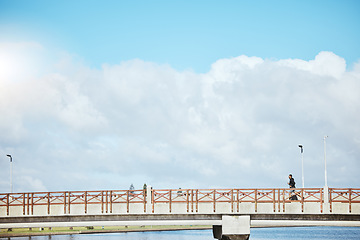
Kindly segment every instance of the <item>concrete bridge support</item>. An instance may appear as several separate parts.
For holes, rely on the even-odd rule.
[[[214,238],[221,240],[248,240],[250,235],[250,216],[228,216],[224,215],[223,217],[222,215],[222,225],[214,225],[213,228],[213,234]]]
[[[324,213],[329,214],[330,212],[329,196],[329,190],[328,186],[325,186],[323,191],[324,193],[324,211],[323,211]]]

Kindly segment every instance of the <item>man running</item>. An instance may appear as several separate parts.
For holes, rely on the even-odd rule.
[[[290,188],[296,188],[295,185],[295,181],[293,177],[292,178],[292,174],[289,174],[289,180],[288,184]],[[290,190],[291,197],[290,195],[289,199],[292,200],[298,200],[296,195],[295,190]]]

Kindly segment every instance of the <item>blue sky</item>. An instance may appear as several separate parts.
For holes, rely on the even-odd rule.
[[[301,168],[299,143],[304,146],[305,187],[324,187],[324,135],[328,135],[327,142],[328,183],[330,187],[360,187],[350,176],[357,176],[360,169],[360,42],[360,5],[358,1],[68,1],[38,1],[0,0],[0,177],[0,193],[9,191],[9,154],[13,155],[14,173],[14,192],[40,191],[126,189],[132,184],[139,189],[145,182],[155,188],[262,188],[287,187],[287,177],[290,171],[301,188]]]
[[[213,62],[219,59],[244,55],[273,59],[296,58],[311,60],[319,51],[331,51],[345,58],[349,66],[359,59],[360,47],[360,34],[358,30],[360,5],[357,1],[197,1],[107,1],[103,2],[95,1],[0,1],[1,40],[35,40],[52,48],[65,50],[80,57],[91,66],[99,68],[103,63],[115,64],[135,58],[170,65],[178,70],[191,69],[197,72],[207,72]]]

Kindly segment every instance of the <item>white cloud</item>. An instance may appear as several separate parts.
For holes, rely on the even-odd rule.
[[[27,79],[30,79],[40,74],[42,66],[39,64],[44,62],[42,62],[41,53],[43,51],[43,47],[39,44],[35,42],[19,42],[15,43],[7,42],[0,42],[0,69],[2,81],[3,82],[7,80],[16,81],[23,81]],[[41,54],[40,56],[37,54]]]
[[[24,192],[28,189],[32,189],[34,191],[47,191],[47,189],[43,182],[40,179],[32,177],[33,176],[23,176],[19,179],[17,184],[18,184],[17,188],[21,190],[20,191]],[[26,187],[25,189],[23,188]]]
[[[298,59],[294,59],[280,60],[279,64],[283,66],[287,66],[298,69],[311,72],[312,73],[325,76],[331,76],[336,78],[340,78],[345,72],[346,68],[346,63],[344,59],[338,56],[331,52],[322,51],[316,56],[314,60],[306,61]]]
[[[1,156],[11,153],[16,161],[23,162],[16,167],[19,175],[22,167],[45,173],[41,175],[28,173],[26,177],[29,181],[19,180],[22,191],[42,189],[57,190],[70,189],[127,188],[132,182],[140,189],[144,182],[161,188],[180,187],[286,187],[286,175],[291,172],[300,180],[301,173],[298,144],[303,144],[305,151],[305,181],[308,187],[323,186],[323,157],[322,136],[328,134],[329,184],[345,187],[354,186],[354,182],[346,177],[355,174],[360,168],[359,157],[360,113],[360,75],[357,67],[350,71],[346,71],[345,60],[330,52],[321,52],[312,60],[288,59],[276,61],[244,56],[218,60],[207,74],[197,74],[189,71],[179,72],[166,65],[133,60],[114,65],[103,64],[102,69],[91,69],[68,55],[55,62],[49,61],[50,68],[45,72],[38,69],[28,81],[18,81],[16,74],[0,73],[0,111],[3,115],[0,119],[0,142],[3,147],[0,152]],[[46,50],[30,44],[34,51],[45,58]],[[6,191],[6,184],[0,183],[1,191]],[[1,168],[0,173],[5,174],[5,168]],[[15,51],[14,58],[18,56],[19,51]]]

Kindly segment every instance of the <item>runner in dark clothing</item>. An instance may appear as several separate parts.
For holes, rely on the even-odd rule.
[[[288,184],[290,188],[296,188],[295,185],[295,181],[293,177],[292,178],[292,174],[289,174],[289,178],[290,180]]]
[[[295,185],[295,181],[293,177],[292,178],[292,174],[289,174],[289,179],[290,179],[288,183],[289,187],[292,188],[296,188]],[[291,190],[290,192],[291,192],[290,200],[298,200],[296,194],[294,194],[295,190]]]

